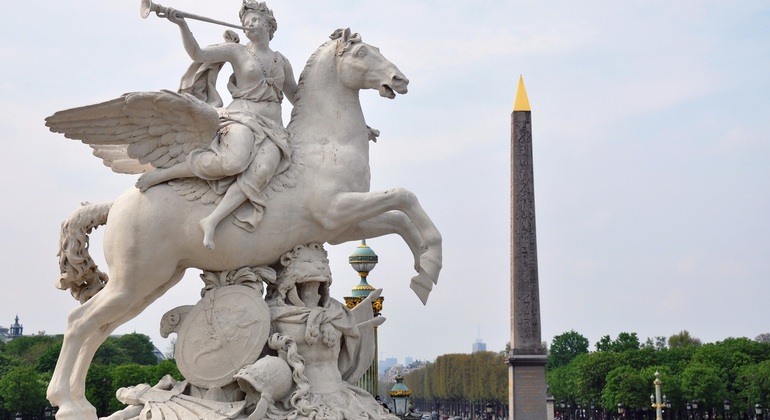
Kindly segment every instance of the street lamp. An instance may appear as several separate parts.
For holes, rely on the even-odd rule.
[[[53,408],[49,406],[45,408],[44,413],[44,418],[47,420],[49,420],[53,418]]]
[[[23,416],[21,412],[17,412],[15,415],[15,420],[23,420]]]
[[[724,417],[726,420],[730,418],[731,418],[730,413],[730,402],[727,398],[723,403],[724,413]]]
[[[403,377],[400,373],[395,376],[396,383],[389,392],[391,398],[394,402],[395,410],[397,415],[405,415],[408,411],[408,402],[412,393],[404,383],[403,385]]]
[[[662,420],[662,409],[665,405],[662,403],[661,396],[661,388],[662,382],[659,378],[660,374],[659,372],[655,372],[655,379],[653,382],[655,394],[650,396],[651,406],[656,409],[656,420]]]
[[[490,402],[486,404],[485,409],[487,417],[487,419],[492,419],[492,415],[494,410],[494,408],[491,402]]]
[[[625,411],[625,409],[621,401],[617,405],[617,409],[619,416],[624,417]]]
[[[763,418],[763,408],[761,404],[759,403],[758,402],[755,406],[755,410],[756,418],[758,420],[762,420]]]
[[[667,414],[667,418],[671,419],[671,403],[670,401],[664,393],[663,398],[663,400],[665,405]]]

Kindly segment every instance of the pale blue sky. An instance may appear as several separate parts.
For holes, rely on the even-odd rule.
[[[491,350],[501,350],[509,339],[509,120],[519,74],[524,77],[532,108],[543,340],[574,328],[593,343],[602,336],[635,331],[642,339],[686,330],[706,342],[770,332],[770,99],[770,6],[761,1],[530,2],[512,1],[270,1],[279,24],[272,46],[288,57],[298,75],[308,57],[338,27],[349,27],[380,50],[411,79],[409,93],[389,102],[371,91],[361,93],[368,123],[382,132],[379,142],[371,147],[372,190],[401,186],[415,192],[444,235],[444,271],[425,308],[408,288],[412,263],[406,246],[396,236],[367,241],[382,261],[369,277],[373,285],[384,288],[386,323],[380,329],[380,357],[432,359],[443,353],[468,352],[479,334]],[[174,25],[157,17],[139,18],[139,1],[10,3],[0,18],[0,130],[5,151],[0,171],[4,201],[0,215],[0,263],[4,268],[0,325],[7,327],[18,313],[27,332],[63,333],[67,313],[77,302],[55,288],[59,224],[80,201],[109,201],[134,184],[135,177],[112,173],[81,144],[47,131],[42,119],[58,110],[112,99],[126,92],[175,89],[189,62]],[[174,306],[195,303],[202,283],[192,271],[180,285],[117,331],[147,333],[162,351],[168,346],[157,334],[158,317]],[[163,5],[236,23],[240,1],[166,0]],[[333,294],[341,301],[358,280],[346,261],[356,243],[329,247],[334,278]],[[201,44],[218,43],[224,28],[194,21],[190,24]],[[99,230],[92,241],[92,251],[104,269]]]

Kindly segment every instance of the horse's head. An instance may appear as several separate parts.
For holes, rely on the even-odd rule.
[[[383,56],[377,48],[362,42],[360,35],[356,33],[351,34],[350,29],[339,29],[330,36],[331,40],[336,40],[336,53],[338,57],[337,67],[340,80],[346,87],[354,89],[374,89],[379,91],[380,95],[391,99],[395,98],[396,93],[403,94],[407,93],[407,88],[409,81],[397,67]]]

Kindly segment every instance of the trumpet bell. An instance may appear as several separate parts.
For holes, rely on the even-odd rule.
[[[151,0],[141,0],[140,9],[140,14],[142,18],[147,18],[151,12],[153,4]]]

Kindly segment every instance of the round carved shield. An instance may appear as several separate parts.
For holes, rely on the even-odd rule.
[[[176,342],[175,355],[178,369],[190,383],[203,388],[220,387],[234,381],[233,377],[241,368],[255,362],[262,351],[269,335],[270,323],[270,313],[267,305],[257,291],[249,287],[238,285],[232,285],[211,290],[192,309],[181,325]]]

